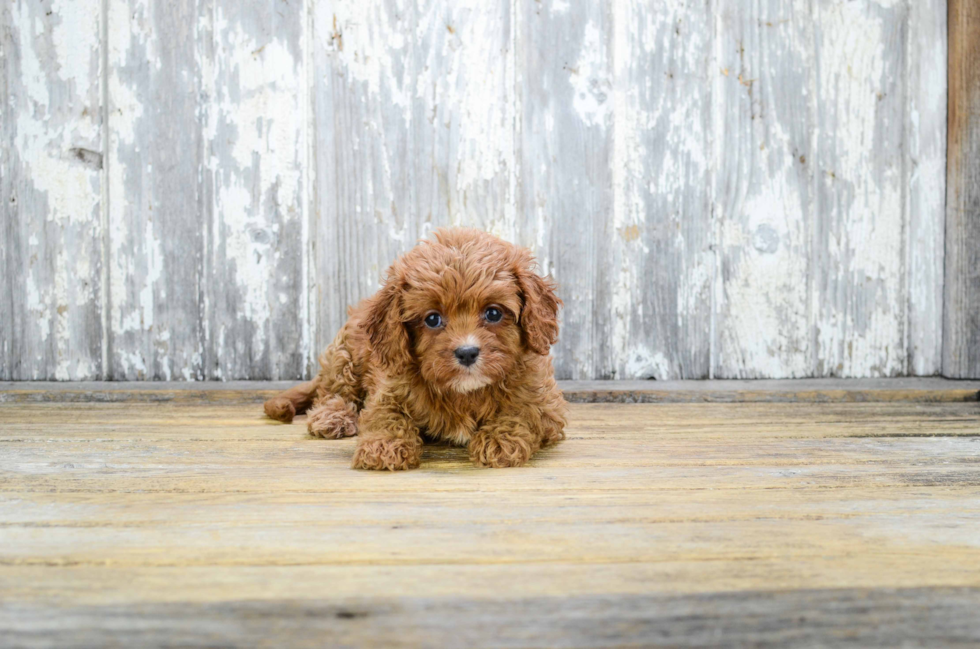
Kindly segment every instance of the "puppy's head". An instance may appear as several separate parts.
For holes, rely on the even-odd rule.
[[[547,354],[558,335],[557,313],[561,302],[556,296],[553,280],[536,275],[531,253],[481,231],[462,229],[437,230],[434,241],[424,241],[395,262],[388,271],[385,284],[370,304],[366,326],[376,361],[390,372],[418,372],[428,383],[444,391],[470,392],[503,380],[524,354]]]

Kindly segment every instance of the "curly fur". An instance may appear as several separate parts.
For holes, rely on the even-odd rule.
[[[338,396],[332,396],[321,401],[308,411],[307,426],[311,436],[329,439],[335,439],[357,435],[358,425],[358,413],[355,405]]]
[[[468,447],[472,462],[485,467],[523,466],[537,450],[564,440],[566,404],[554,380],[549,352],[558,335],[557,313],[561,305],[553,280],[536,275],[531,252],[474,229],[437,230],[434,241],[424,241],[391,264],[381,291],[349,310],[349,319],[320,358],[319,376],[266,402],[264,411],[270,417],[284,422],[307,410],[310,435],[331,438],[359,435],[352,466],[361,469],[398,470],[419,467],[423,435]],[[464,345],[481,349],[476,364],[465,368],[455,357],[454,350]],[[444,324],[433,329],[425,324],[425,317],[438,312]],[[504,314],[496,324],[485,316],[490,305]]]

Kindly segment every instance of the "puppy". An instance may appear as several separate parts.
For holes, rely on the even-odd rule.
[[[424,241],[395,261],[387,271],[384,288],[349,311],[349,319],[320,358],[319,376],[264,403],[267,416],[285,422],[307,409],[309,434],[327,439],[358,435],[352,468],[399,470],[419,467],[424,437],[468,447],[472,462],[489,467],[523,466],[538,449],[563,440],[567,406],[554,380],[549,351],[558,334],[557,314],[560,304],[552,279],[536,275],[531,253],[481,231],[466,229],[437,230],[434,241]]]

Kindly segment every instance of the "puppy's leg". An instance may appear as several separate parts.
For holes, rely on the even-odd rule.
[[[358,413],[363,398],[359,372],[353,358],[352,347],[347,324],[338,333],[333,343],[324,350],[319,359],[321,368],[318,378],[316,399],[308,412],[307,426],[311,436],[328,439],[335,439],[357,435],[358,426]]]
[[[482,425],[472,437],[468,446],[471,461],[481,466],[496,468],[523,466],[541,446],[541,436],[537,434],[523,421],[517,416],[498,416]]]
[[[308,411],[307,425],[310,436],[328,439],[337,439],[356,435],[358,430],[358,415],[356,406],[339,396],[328,395],[323,399],[318,399],[316,405]]]
[[[333,428],[339,430],[351,430],[349,420],[343,427],[330,412],[340,412],[345,409],[334,403],[318,416],[331,420],[335,425],[325,423],[315,428],[312,423],[314,418],[313,410],[318,410],[335,396],[340,396],[348,404],[356,404],[360,402],[359,395],[361,391],[360,379],[353,357],[347,324],[338,333],[334,341],[320,356],[320,371],[315,379],[291,388],[264,403],[264,410],[268,417],[287,423],[291,423],[295,415],[310,411],[310,433],[321,437],[320,431]],[[356,407],[355,405],[354,432],[325,436],[332,437],[356,434]]]
[[[264,402],[264,411],[268,417],[286,423],[290,423],[296,414],[304,412],[312,403],[317,392],[319,382],[315,379],[294,387]]]
[[[469,446],[470,460],[481,466],[496,468],[523,466],[537,450],[554,444],[564,439],[565,413],[565,401],[552,380],[551,385],[539,396],[535,394],[525,394],[513,402],[503,404],[500,413],[483,424],[472,437]]]
[[[360,433],[352,463],[352,468],[359,469],[388,470],[392,471],[418,468],[423,444],[418,426],[411,419],[398,405],[399,399],[393,395],[382,392],[368,403],[361,415],[360,424]]]

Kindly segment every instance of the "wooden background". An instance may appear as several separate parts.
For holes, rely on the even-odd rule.
[[[307,377],[352,303],[374,291],[390,259],[441,224],[474,224],[531,247],[560,283],[566,306],[560,343],[554,351],[559,378],[687,378],[929,375],[942,372],[947,130],[947,8],[945,0],[701,0],[586,2],[567,0],[245,0],[12,0],[0,8],[1,210],[0,379],[273,379]]]

